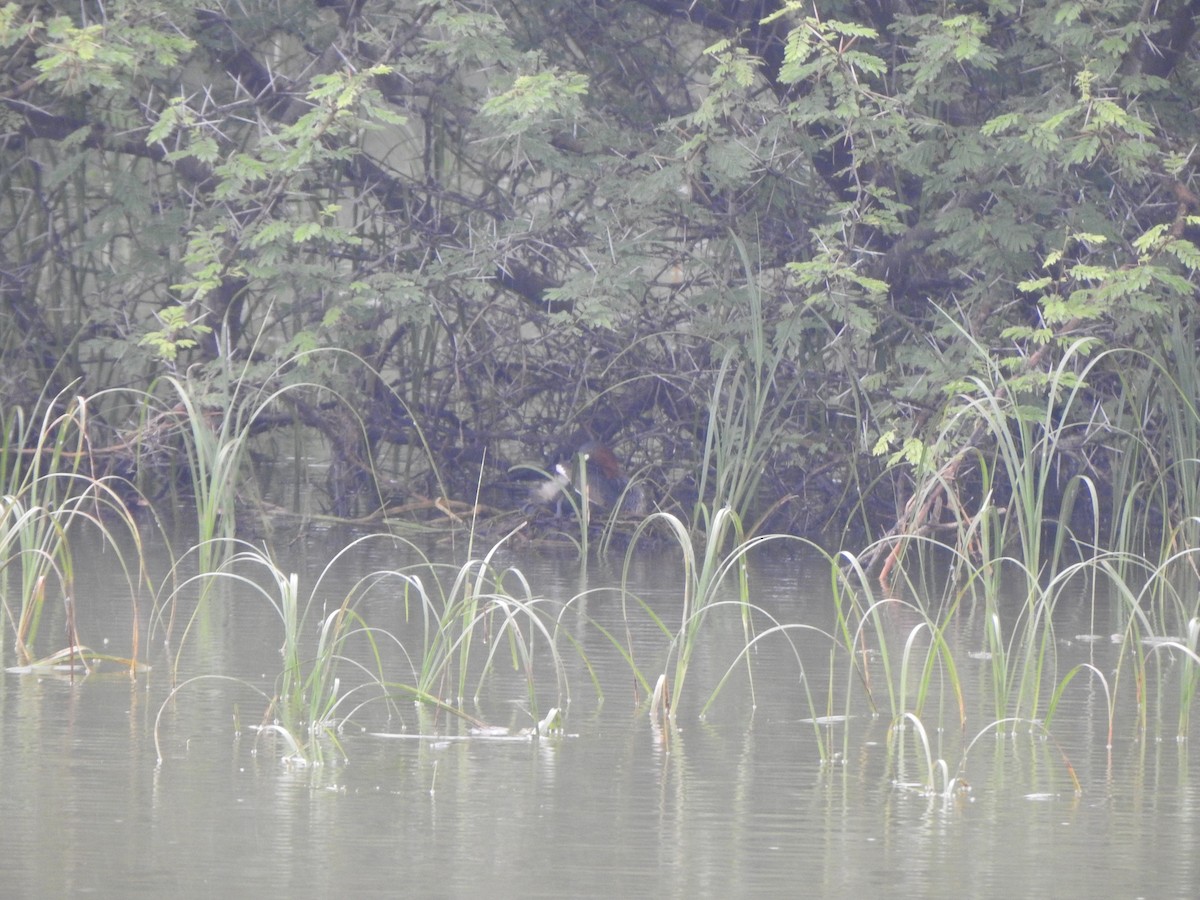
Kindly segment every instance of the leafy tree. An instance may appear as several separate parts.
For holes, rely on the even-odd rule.
[[[1046,375],[1080,337],[1092,354],[1119,347],[1167,362],[1195,343],[1197,189],[1193,177],[1196,2],[959,2],[644,0],[628,2],[389,0],[190,5],[168,0],[127,0],[114,4],[7,3],[0,13],[4,205],[0,213],[2,391],[11,402],[32,405],[78,379],[82,391],[153,385],[158,374],[186,372],[208,406],[221,408],[233,381],[322,383],[328,390],[285,393],[277,425],[298,421],[321,432],[334,456],[329,505],[343,514],[390,493],[468,498],[481,464],[492,477],[591,435],[613,441],[655,483],[655,495],[689,509],[712,461],[710,403],[754,382],[766,455],[746,507],[772,511],[771,527],[808,530],[843,520],[848,507],[894,522],[925,454],[949,466],[983,440],[969,417],[948,429],[976,377],[1002,370],[1012,401],[1053,390]],[[1143,391],[1143,435],[1164,434],[1170,411],[1117,353],[1088,368],[1089,422],[1111,421]],[[1080,468],[1108,472],[1112,434],[1091,425],[1075,451]],[[129,426],[115,406],[106,417],[115,431]]]

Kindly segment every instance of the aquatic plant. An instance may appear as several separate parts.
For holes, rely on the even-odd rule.
[[[333,357],[362,374],[363,379],[377,382],[398,408],[408,411],[408,405],[361,356],[333,348],[317,348],[297,353],[273,368],[267,378],[247,361],[239,371],[226,362],[217,378],[210,374],[182,378],[172,375],[162,378],[175,402],[169,411],[181,422],[182,445],[198,526],[196,549],[200,571],[214,571],[222,562],[221,554],[230,550],[237,533],[238,505],[263,515],[254,480],[247,477],[247,461],[255,431],[281,410],[299,427],[305,421],[306,394],[331,396],[341,409],[333,427],[319,419],[324,434],[357,445],[355,474],[337,478],[330,501],[335,510],[330,518],[343,518],[346,499],[335,494],[350,480],[366,485],[374,499],[373,520],[417,531],[418,523],[397,521],[388,509],[381,490],[386,481],[371,450],[367,427],[355,410],[330,387],[294,377],[316,358]],[[436,499],[416,504],[422,508],[434,507],[457,526],[463,520],[453,511],[439,469],[431,465],[430,476],[439,493]],[[433,460],[424,431],[414,416],[408,426],[421,453]],[[145,394],[146,406],[162,405],[157,385]],[[304,465],[304,452],[295,453],[296,466]],[[297,485],[306,480],[298,474]]]
[[[1011,361],[998,360],[957,323],[951,323],[969,348],[977,371],[946,386],[947,405],[935,434],[927,440],[910,438],[890,455],[889,464],[911,474],[913,489],[894,539],[876,545],[885,555],[880,578],[884,585],[915,535],[935,535],[934,543],[916,542],[919,550],[942,544],[959,549],[958,562],[980,561],[984,576],[996,577],[998,569],[987,564],[1014,554],[1035,584],[1039,578],[1055,576],[1066,551],[1099,547],[1099,491],[1086,467],[1075,456],[1102,427],[1087,410],[1079,411],[1085,402],[1087,377],[1103,354],[1090,359],[1091,342],[1079,339],[1064,347],[1058,360],[1044,373],[1028,361],[1013,375]],[[1090,499],[1091,535],[1076,535],[1072,530],[1076,520],[1075,500],[1082,495]],[[890,433],[877,443],[877,453],[890,447]],[[1048,521],[1058,525],[1047,548]]]
[[[890,467],[911,480],[912,489],[899,528],[856,557],[845,553],[841,566],[854,583],[838,604],[844,644],[853,625],[855,640],[862,640],[861,622],[878,619],[881,604],[901,602],[924,620],[907,635],[900,667],[894,672],[884,628],[871,632],[891,699],[891,716],[919,715],[905,699],[913,662],[925,667],[917,681],[919,697],[925,693],[934,656],[955,695],[960,694],[949,635],[963,618],[977,623],[982,645],[976,652],[987,662],[993,715],[1012,726],[1050,716],[1068,686],[1079,674],[1102,680],[1108,701],[1110,740],[1118,691],[1126,678],[1136,684],[1140,730],[1145,730],[1149,656],[1144,647],[1182,648],[1197,605],[1180,599],[1195,591],[1196,567],[1188,551],[1192,522],[1181,514],[1196,491],[1195,460],[1200,457],[1200,423],[1192,390],[1197,377],[1189,364],[1179,371],[1166,358],[1195,361],[1195,349],[1177,322],[1168,331],[1165,357],[1128,350],[1098,352],[1087,338],[1045,342],[1032,355],[1001,360],[955,323],[951,324],[970,351],[974,372],[948,385],[946,407],[930,438],[908,440],[897,450],[885,438],[876,449],[891,448]],[[1094,609],[1098,593],[1117,598],[1122,655],[1112,678],[1085,664],[1061,671],[1054,612],[1064,596],[1075,598],[1081,585]],[[1089,384],[1123,357],[1139,360],[1137,366],[1117,366],[1124,388],[1117,402],[1102,408]],[[1185,661],[1179,689],[1184,711],[1192,705],[1192,673]],[[887,599],[876,600],[865,575],[880,559],[878,582]],[[926,590],[929,572],[947,572],[938,597]],[[915,629],[927,630],[930,638],[919,645]],[[922,583],[915,583],[906,570],[916,571]],[[922,663],[916,647],[928,647]]]
[[[637,524],[629,544],[620,592],[627,630],[623,636],[584,617],[584,627],[597,627],[626,662],[660,726],[675,722],[709,618],[720,609],[740,618],[744,647],[709,692],[700,712],[705,716],[736,670],[745,670],[751,706],[757,703],[752,651],[768,639],[790,640],[800,628],[828,637],[828,684],[822,697],[813,693],[814,663],[793,647],[799,682],[822,760],[845,759],[850,750],[851,714],[860,697],[898,733],[913,733],[920,744],[924,786],[952,793],[957,775],[930,750],[926,731],[948,729],[966,736],[968,703],[963,656],[983,664],[993,730],[1046,727],[1071,687],[1096,678],[1104,688],[1109,739],[1117,722],[1117,697],[1132,682],[1139,698],[1138,729],[1147,727],[1146,687],[1154,664],[1178,654],[1180,735],[1197,692],[1195,604],[1185,601],[1191,559],[1185,551],[1152,563],[1128,549],[1101,551],[1101,493],[1095,472],[1078,462],[1079,449],[1097,429],[1150,453],[1148,441],[1086,407],[1086,380],[1097,364],[1085,342],[1066,343],[1056,364],[1035,376],[1013,375],[978,346],[979,370],[954,385],[939,429],[928,443],[909,444],[891,463],[915,479],[904,530],[883,538],[862,552],[831,555],[832,631],[772,616],[750,599],[748,555],[782,535],[752,535],[734,505],[697,504],[690,524],[672,513],[656,512]],[[571,700],[563,649],[569,643],[602,690],[577,638],[562,623],[578,602],[542,599],[519,570],[498,563],[507,535],[476,558],[473,523],[467,538],[467,563],[443,568],[427,562],[372,575],[372,585],[396,584],[405,622],[419,625],[417,641],[372,628],[345,604],[337,617],[321,616],[316,656],[300,653],[301,614],[295,579],[274,571],[270,580],[287,639],[272,723],[304,754],[314,726],[335,734],[343,704],[329,673],[345,662],[343,629],[371,635],[370,702],[404,696],[434,710],[478,723],[479,700],[504,654],[523,681],[530,723],[544,721],[547,673],[554,683],[552,709],[565,710]],[[778,359],[747,369],[730,353],[723,362],[710,408],[703,493],[750,505],[767,443],[740,444],[735,438],[771,421],[768,400]],[[1115,673],[1104,673],[1091,663],[1062,664],[1054,618],[1058,605],[1082,585],[1119,599],[1122,654]],[[677,550],[682,564],[679,617],[673,625],[627,589],[630,562],[652,536]],[[578,459],[578,492],[563,492],[580,528],[577,544],[582,565],[589,561],[593,509],[578,498],[587,495],[587,460]],[[651,664],[633,646],[628,623],[634,615],[647,615],[665,641],[665,660]],[[381,635],[405,657],[408,671],[398,678],[384,663],[375,643]],[[1185,468],[1168,466],[1157,495]],[[1126,506],[1126,525],[1143,512]],[[842,728],[840,752],[835,750],[833,729]],[[1184,540],[1177,530],[1164,532],[1172,542]]]
[[[477,704],[485,675],[493,669],[499,647],[507,646],[513,667],[523,674],[531,716],[535,721],[540,718],[535,666],[539,644],[548,655],[556,686],[555,707],[568,706],[570,698],[565,669],[553,632],[555,605],[535,597],[524,575],[516,568],[496,568],[494,558],[511,534],[493,544],[480,559],[471,558],[453,571],[449,586],[445,588],[434,567],[427,563],[395,573],[405,586],[404,601],[405,618],[420,617],[422,644],[413,673],[412,693],[420,699],[444,696],[447,690],[455,691],[448,703],[460,709],[468,697]],[[475,645],[485,636],[489,647],[474,688],[467,694]],[[474,533],[468,546],[469,556],[474,545]]]
[[[0,560],[0,605],[3,622],[11,629],[19,670],[31,670],[52,665],[86,673],[90,660],[103,656],[137,672],[140,634],[138,599],[141,587],[146,583],[139,530],[114,478],[95,474],[98,466],[90,440],[87,398],[61,395],[46,402],[42,419],[29,419],[22,408],[0,409]],[[92,528],[115,553],[129,586],[132,609],[131,655],[126,659],[97,654],[82,645],[75,623],[76,604],[86,598],[79,596],[69,536],[81,527]],[[57,595],[65,607],[66,647],[39,661],[34,651],[47,595]],[[132,560],[126,553],[132,546]]]
[[[671,535],[683,564],[680,622],[677,628],[666,625],[646,603],[640,605],[670,642],[666,667],[656,680],[651,706],[652,714],[662,713],[673,722],[684,690],[691,661],[701,637],[706,619],[716,607],[730,602],[739,613],[746,643],[753,643],[754,631],[745,556],[763,541],[745,540],[740,519],[732,509],[723,507],[701,517],[707,528],[699,538],[675,515],[665,512],[653,513],[640,524],[627,551],[622,582],[627,583],[630,563],[640,540],[656,522]],[[731,575],[736,577],[736,592],[734,601],[723,601],[722,594]],[[750,677],[750,689],[753,695],[753,676],[746,656],[746,670]],[[623,588],[622,603],[628,604],[630,596]],[[732,542],[732,550],[724,550]]]
[[[709,397],[699,475],[697,504],[691,525],[709,541],[715,531],[707,520],[710,510],[728,510],[749,521],[767,458],[779,442],[790,397],[798,390],[798,383],[778,377],[789,347],[785,340],[772,344],[767,330],[768,318],[763,296],[747,246],[741,238],[733,234],[732,243],[737,252],[745,280],[743,291],[747,309],[744,333],[737,335],[738,343],[724,350]]]
[[[236,391],[226,410],[206,406],[195,386],[172,376],[165,380],[174,390],[186,427],[186,439],[183,444],[187,458],[198,526],[199,566],[202,571],[214,571],[222,561],[214,553],[229,548],[236,533],[235,505],[250,423],[243,404],[239,404]]]
[[[968,712],[990,708],[991,720],[982,731],[1012,732],[1021,729],[1053,739],[1055,719],[1062,701],[1071,691],[1100,689],[1104,741],[1111,748],[1118,727],[1143,739],[1152,725],[1177,717],[1176,737],[1186,739],[1200,681],[1196,643],[1200,630],[1200,617],[1194,579],[1179,581],[1180,560],[1171,557],[1156,567],[1146,560],[1102,552],[1063,566],[1044,582],[1024,569],[1016,558],[973,560],[950,548],[942,549],[942,568],[951,576],[929,588],[929,553],[912,576],[907,568],[896,571],[891,595],[880,596],[861,560],[843,552],[834,571],[841,644],[852,651],[853,669],[844,691],[848,699],[860,686],[872,706],[886,712],[898,748],[911,732],[922,760],[921,790],[950,792],[976,739],[965,743]],[[957,768],[933,757],[926,734],[935,731],[940,735],[963,735],[963,760]],[[1090,633],[1061,635],[1055,623],[1057,609],[1065,602],[1082,606],[1092,623]],[[1093,660],[1093,646],[1113,643],[1116,662],[1102,666]],[[977,671],[982,698],[969,696],[962,671]],[[1084,659],[1068,659],[1064,646],[1084,647]],[[1059,750],[1076,790],[1079,786],[1066,754]],[[1132,710],[1122,720],[1119,709]]]
[[[344,756],[337,734],[347,714],[343,710],[360,702],[364,692],[382,700],[388,697],[379,640],[395,640],[389,633],[366,625],[356,608],[364,585],[370,585],[370,578],[360,581],[333,606],[318,601],[331,561],[306,598],[302,598],[298,574],[283,572],[267,552],[235,539],[215,572],[201,572],[178,587],[180,591],[197,582],[204,584],[219,580],[234,590],[231,602],[240,603],[257,598],[265,600],[278,615],[282,629],[281,668],[270,696],[248,681],[225,675],[218,676],[253,690],[266,701],[258,733],[282,736],[290,751],[285,760],[301,765],[324,761],[327,744]],[[215,676],[200,675],[177,684],[159,710],[154,735],[161,765],[162,757],[159,729],[164,711],[183,689]],[[181,652],[199,616],[209,608],[200,602],[181,638]],[[367,661],[346,655],[346,646],[354,638],[368,653]],[[360,682],[344,688],[338,671],[344,666],[354,670]],[[315,639],[315,647],[310,649],[309,641]]]
[[[198,539],[195,548],[201,573],[215,571],[223,561],[221,554],[232,551],[236,532],[238,494],[247,484],[243,477],[249,439],[256,422],[286,391],[302,387],[294,384],[279,388],[274,377],[260,383],[248,377],[252,367],[252,352],[237,371],[229,359],[223,357],[219,376],[165,376],[162,380],[176,402],[171,408],[181,420],[182,447],[185,455],[198,527]],[[156,403],[157,385],[153,385],[144,397],[148,406]],[[284,367],[278,367],[276,377]]]
[[[385,703],[391,716],[403,717],[397,702],[401,697],[482,727],[482,718],[466,709],[468,700],[477,706],[486,681],[494,672],[504,648],[525,684],[531,726],[553,730],[570,700],[565,668],[552,633],[553,612],[548,601],[535,599],[518,569],[496,569],[492,562],[503,541],[494,544],[481,559],[472,559],[455,569],[430,563],[411,541],[374,533],[354,539],[327,563],[307,596],[302,596],[299,575],[283,571],[267,553],[240,540],[216,572],[197,574],[177,587],[176,594],[199,582],[219,582],[233,589],[229,601],[240,603],[256,598],[267,600],[282,625],[281,668],[270,696],[248,682],[232,678],[267,701],[259,733],[280,735],[288,749],[286,761],[303,765],[324,761],[328,747],[345,756],[339,736],[348,718],[371,704]],[[381,569],[358,576],[336,605],[318,601],[338,561],[361,543],[382,540],[421,559],[400,569]],[[393,630],[366,621],[358,610],[363,598],[386,596],[403,625]],[[553,713],[542,714],[539,699],[539,673],[542,656],[548,657],[555,685]],[[181,638],[179,654],[210,606],[199,601]],[[159,712],[155,742],[164,709],[184,689],[211,676],[200,675],[177,684]],[[403,627],[415,619],[419,624],[417,640]],[[395,672],[396,660],[406,661],[408,673]],[[487,648],[481,661],[473,660],[480,643]],[[347,651],[351,643],[366,654],[365,659]],[[347,668],[354,678],[343,678]]]

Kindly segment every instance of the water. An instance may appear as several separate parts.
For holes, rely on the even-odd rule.
[[[564,600],[595,588],[563,621],[591,660],[604,695],[601,703],[577,654],[565,652],[570,696],[567,735],[536,741],[477,736],[462,724],[402,702],[390,716],[380,703],[359,710],[340,738],[348,763],[333,751],[321,766],[284,765],[284,742],[254,729],[279,673],[282,632],[276,612],[246,584],[224,583],[182,644],[180,680],[214,674],[183,685],[170,705],[169,652],[157,638],[147,652],[155,669],[135,682],[119,671],[82,678],[8,674],[0,686],[0,895],[134,897],[327,896],[663,897],[792,895],[966,897],[1195,897],[1200,886],[1200,762],[1167,717],[1139,741],[1126,704],[1119,706],[1115,746],[1107,750],[1104,692],[1096,679],[1076,677],[1053,724],[1052,739],[1028,728],[998,738],[985,708],[988,662],[956,653],[971,704],[964,735],[952,704],[938,698],[923,716],[934,750],[956,775],[966,742],[965,792],[931,795],[916,788],[925,766],[913,728],[902,734],[902,751],[889,750],[889,723],[855,702],[845,755],[823,764],[800,679],[800,665],[822,712],[829,692],[830,642],[811,630],[761,642],[753,658],[754,695],[739,666],[703,720],[697,713],[745,643],[736,616],[710,621],[689,673],[678,733],[655,728],[629,665],[591,622],[624,636],[625,614],[611,586],[620,574],[596,565],[584,576],[571,558],[530,551],[506,551],[500,560],[523,571],[535,595]],[[754,598],[782,621],[833,628],[826,569],[815,559],[772,557],[754,561]],[[108,553],[78,563],[90,576],[77,599],[81,638],[114,654],[129,653],[133,605]],[[503,650],[472,711],[492,724],[522,728],[532,723],[523,679]],[[669,553],[646,556],[635,565],[633,586],[673,631],[678,625],[680,575]],[[1107,672],[1117,659],[1111,642],[1075,640],[1096,627],[1081,605],[1058,608],[1060,671],[1086,658]],[[337,603],[359,574],[405,561],[368,543],[346,558],[317,587],[318,602]],[[280,548],[279,563],[299,573],[304,595],[347,536],[330,534]],[[668,641],[635,607],[628,617],[637,666],[653,675],[667,663]],[[407,635],[397,591],[375,589],[361,603],[366,621]],[[545,667],[538,668],[542,712],[559,697]],[[834,694],[844,696],[849,676],[843,656],[832,662]],[[384,647],[384,663],[397,680],[407,679],[403,655]],[[840,753],[846,726],[835,722],[820,733]],[[460,546],[443,550],[455,566],[466,556]],[[48,608],[43,636],[62,627]],[[910,626],[896,620],[900,645]],[[150,600],[140,598],[144,629]]]

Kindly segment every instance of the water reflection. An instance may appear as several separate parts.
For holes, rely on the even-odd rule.
[[[970,793],[931,796],[919,789],[927,762],[912,728],[889,751],[889,723],[856,701],[849,720],[834,717],[814,729],[805,683],[824,713],[827,693],[846,690],[847,672],[815,630],[763,641],[752,654],[755,705],[741,664],[703,721],[699,705],[735,661],[744,641],[739,620],[714,621],[695,657],[678,730],[664,733],[651,723],[629,661],[599,632],[599,626],[632,640],[636,666],[657,673],[669,660],[667,641],[646,615],[626,627],[615,572],[593,565],[584,578],[569,556],[511,556],[538,596],[575,602],[563,621],[595,670],[570,655],[568,735],[535,741],[469,740],[469,726],[423,707],[367,707],[340,736],[348,763],[335,753],[319,767],[284,766],[282,741],[249,729],[264,712],[249,684],[270,693],[279,669],[280,625],[274,612],[229,584],[213,595],[180,660],[180,680],[209,673],[238,676],[246,685],[206,679],[189,684],[162,712],[163,765],[156,767],[155,722],[172,685],[168,673],[179,645],[153,647],[155,671],[133,684],[119,675],[78,680],[8,675],[0,686],[0,860],[5,895],[242,896],[738,896],[799,893],[812,896],[1192,896],[1199,881],[1197,761],[1168,719],[1144,740],[1134,740],[1127,707],[1114,748],[1106,748],[1107,706],[1098,682],[1080,677],[1065,695],[1050,738],[1034,727],[1003,734],[988,730],[989,661],[966,657],[961,677],[974,701],[963,730],[952,707],[929,713],[931,752],[971,785]],[[833,628],[827,576],[817,561],[782,557],[755,562],[755,598],[779,620]],[[524,676],[503,656],[473,708],[491,723],[521,729],[533,721]],[[127,640],[130,603],[119,577],[106,582],[100,557],[89,603],[79,602],[84,639]],[[665,622],[678,622],[679,576],[671,560],[650,558],[638,564],[633,587]],[[1073,640],[1094,630],[1081,607],[1077,623],[1063,605],[1060,652],[1112,669],[1112,646]],[[361,572],[400,564],[392,550],[368,543],[324,589],[332,603]],[[297,546],[286,563],[311,584],[340,539]],[[405,622],[396,595],[381,591],[364,601],[363,617],[400,630]],[[838,755],[823,762],[818,737]],[[558,691],[536,698],[543,713]],[[1068,765],[1083,786],[1076,797]]]

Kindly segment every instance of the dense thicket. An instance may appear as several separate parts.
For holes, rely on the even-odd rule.
[[[1007,401],[1014,428],[1028,424],[1021,411],[1057,402],[1069,432],[1056,477],[1087,474],[1103,485],[1132,440],[1162,488],[1144,504],[1162,514],[1195,482],[1196,278],[1198,95],[1194,36],[1200,0],[995,2],[644,0],[637,2],[386,0],[185,3],[180,0],[120,0],[108,3],[20,2],[0,10],[2,183],[0,214],[0,390],[8,407],[33,408],[58,394],[155,388],[157,377],[176,374],[214,412],[228,408],[233,385],[323,385],[285,393],[259,428],[300,425],[323,434],[331,457],[328,507],[349,514],[392,494],[469,499],[478,474],[494,482],[515,463],[540,461],[588,433],[614,443],[663,504],[734,499],[781,530],[810,530],[855,519],[922,527],[981,484],[993,439],[969,412],[982,394]],[[147,479],[149,421],[118,392],[96,399],[92,421]],[[939,504],[905,505],[920,478],[941,480]],[[740,452],[746,476],[735,490],[717,476]]]

